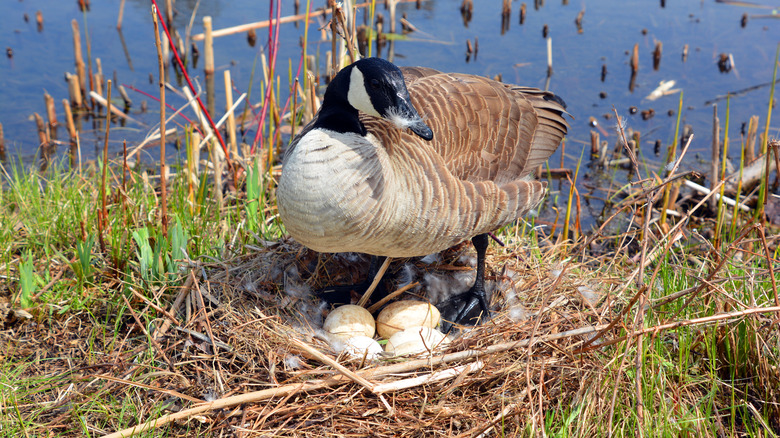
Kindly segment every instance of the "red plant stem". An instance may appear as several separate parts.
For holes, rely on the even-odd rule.
[[[160,10],[157,4],[156,0],[152,0],[161,25],[167,36],[169,44],[182,73],[190,89],[198,102],[200,107],[207,119],[225,154],[225,159],[229,169],[233,170],[233,166],[229,157],[229,153],[225,142],[215,124],[212,118],[195,89],[175,46],[174,41],[171,36],[161,14]]]
[[[272,90],[273,78],[275,71],[276,56],[279,44],[279,21],[281,18],[281,0],[277,0],[276,20],[273,22],[273,0],[270,0],[269,23],[269,50],[270,64],[265,97],[258,126],[251,150],[254,153],[261,136],[262,129],[268,110],[268,104]]]

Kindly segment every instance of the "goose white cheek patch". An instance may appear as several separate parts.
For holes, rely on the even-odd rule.
[[[375,109],[367,92],[365,84],[364,76],[358,67],[353,67],[350,76],[350,80],[348,94],[348,101],[353,107],[367,114],[377,117],[382,117]]]

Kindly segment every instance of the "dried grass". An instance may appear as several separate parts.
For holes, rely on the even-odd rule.
[[[213,435],[250,436],[443,436],[532,435],[544,428],[545,417],[555,410],[578,407],[581,416],[604,419],[614,404],[632,404],[632,383],[614,383],[623,353],[620,349],[606,355],[603,346],[619,334],[611,330],[585,350],[583,344],[617,318],[617,329],[630,322],[619,317],[627,300],[613,299],[623,280],[601,278],[584,263],[558,262],[560,247],[550,246],[535,255],[519,250],[499,249],[490,255],[487,265],[504,273],[490,277],[497,291],[492,300],[503,308],[491,321],[467,331],[431,358],[387,359],[374,364],[339,356],[318,336],[317,325],[324,312],[307,291],[329,284],[358,281],[366,262],[343,256],[320,255],[287,240],[227,260],[202,264],[192,269],[183,288],[145,292],[146,299],[131,295],[133,314],[109,308],[101,309],[102,314],[75,314],[66,319],[52,318],[41,324],[23,324],[0,334],[8,359],[33,358],[18,374],[28,380],[37,375],[42,384],[17,405],[21,416],[32,419],[54,433],[77,434],[77,424],[88,424],[95,435],[118,431],[122,424],[139,424],[138,430],[124,429],[107,437],[127,436],[145,429],[164,429],[169,436]],[[105,411],[81,411],[78,405],[95,397],[133,404],[134,413],[108,406]],[[438,273],[462,269],[454,263],[463,247],[445,254],[440,263],[418,268]],[[569,425],[572,436],[602,433],[605,424],[590,420]],[[682,402],[697,403],[707,386],[688,385],[674,390]],[[664,333],[643,331],[651,340]],[[150,313],[161,316],[150,324]],[[104,326],[94,325],[94,320],[106,321]],[[138,322],[156,330],[142,330]]]

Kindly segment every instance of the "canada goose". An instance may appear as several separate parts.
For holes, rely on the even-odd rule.
[[[485,255],[489,232],[516,220],[540,203],[547,184],[533,179],[533,172],[555,151],[567,131],[564,102],[551,93],[533,88],[519,87],[468,74],[444,73],[425,67],[400,68],[381,58],[366,58],[341,69],[328,86],[318,113],[293,141],[287,151],[276,193],[279,213],[290,235],[306,246],[320,252],[360,252],[375,256],[414,257],[440,252],[470,238],[478,254],[475,284],[459,298],[465,304],[453,315],[444,315],[459,323],[478,304],[485,316],[490,314],[484,291]]]

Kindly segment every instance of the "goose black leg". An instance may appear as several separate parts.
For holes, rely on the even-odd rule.
[[[330,286],[320,289],[315,292],[321,299],[333,305],[339,305],[350,304],[353,291],[361,295],[365,292],[372,283],[386,257],[372,255],[368,274],[366,279],[359,283],[350,285]],[[383,281],[380,281],[373,295],[374,298],[381,298],[388,295]]]
[[[490,316],[490,312],[484,285],[485,256],[489,241],[489,236],[486,234],[480,234],[472,238],[472,242],[477,253],[477,270],[474,285],[467,291],[461,294],[455,296],[445,301],[442,307],[447,309],[443,312],[444,316],[442,326],[443,333],[448,333],[452,328],[453,324],[474,325],[476,322],[474,316],[468,317],[475,309],[478,304],[481,311],[481,318],[486,318]]]

